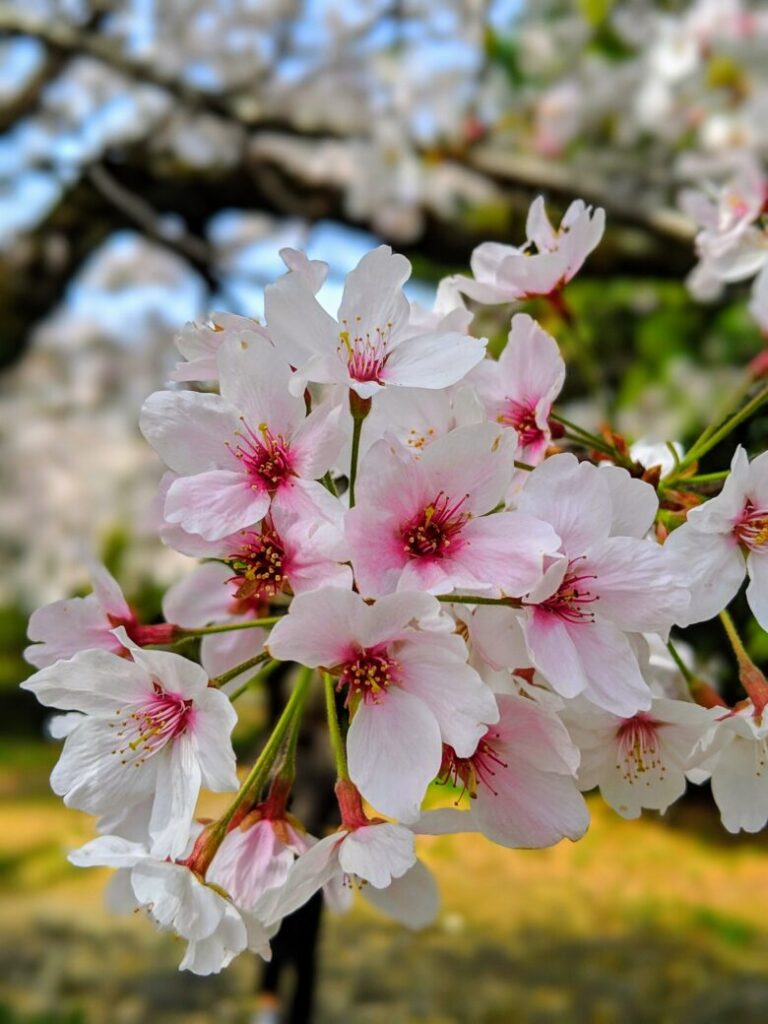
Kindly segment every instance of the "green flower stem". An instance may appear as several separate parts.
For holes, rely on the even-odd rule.
[[[336,694],[333,677],[327,673],[323,673],[325,700],[330,742],[335,762],[338,780],[348,781],[349,779],[344,741],[342,737],[336,706]]]
[[[281,662],[273,659],[265,664],[264,668],[249,679],[230,695],[230,701],[234,702],[238,698],[248,689],[254,684],[266,682]]]
[[[589,447],[610,457],[614,462],[627,468],[632,467],[632,460],[623,455],[612,445],[603,438],[590,432],[566,419],[558,414],[551,413],[550,418],[566,428],[565,438],[583,446]]]
[[[706,432],[696,441],[681,461],[679,468],[683,469],[698,460],[732,432],[739,425],[748,418],[768,400],[768,385],[759,391],[750,401],[734,414],[720,427],[706,436]]]
[[[314,670],[302,667],[295,687],[274,729],[257,760],[252,767],[229,808],[215,824],[216,835],[220,842],[226,834],[228,826],[245,801],[261,788],[266,780],[270,771],[280,752],[283,741],[293,724],[295,718],[299,717],[308,693]]]
[[[687,476],[683,475],[676,475],[661,481],[662,485],[666,488],[678,483],[683,485],[692,484],[705,484],[723,481],[730,474],[730,470],[725,470],[703,474],[699,474]]]
[[[219,688],[249,669],[268,661],[271,656],[265,651],[235,666],[226,672],[214,677],[210,681],[210,685],[214,687]]]
[[[742,685],[752,702],[757,714],[761,714],[768,702],[768,682],[763,674],[750,658],[738,633],[734,623],[728,611],[724,610],[719,613],[719,617],[731,644],[739,666],[739,678]]]
[[[687,684],[690,686],[695,682],[695,677],[681,657],[671,639],[665,644],[677,667],[683,676]]]
[[[221,623],[199,628],[181,629],[177,639],[182,640],[209,635],[254,628],[272,626],[281,620],[282,616],[272,616],[236,623]]]
[[[363,422],[363,418],[353,417],[353,429],[349,481],[349,498],[350,508],[355,507],[355,486],[357,474],[360,441]]]
[[[498,598],[478,597],[467,595],[437,595],[437,600],[444,603],[457,603],[475,605],[490,605],[510,607],[522,607],[522,603],[520,599],[512,598]]]

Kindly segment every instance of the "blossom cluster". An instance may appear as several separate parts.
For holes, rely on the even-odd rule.
[[[114,897],[188,941],[182,966],[202,975],[220,970],[246,948],[268,958],[270,940],[284,919],[320,889],[334,908],[346,907],[355,887],[376,907],[412,928],[428,924],[438,912],[437,886],[416,852],[416,836],[474,831],[507,848],[539,848],[583,837],[590,819],[583,793],[594,788],[624,818],[669,808],[691,782],[709,780],[726,829],[760,831],[768,819],[766,757],[768,685],[744,648],[726,609],[748,576],[747,601],[761,626],[768,629],[768,453],[752,460],[738,447],[730,472],[698,473],[699,460],[767,397],[762,389],[669,463],[647,448],[641,458],[615,433],[592,434],[558,414],[566,367],[555,338],[527,313],[515,311],[498,360],[472,332],[473,302],[501,304],[539,295],[564,310],[562,291],[601,240],[605,214],[576,200],[554,228],[540,199],[531,206],[523,245],[482,244],[472,256],[472,275],[443,280],[431,311],[408,301],[409,262],[383,245],[367,254],[348,276],[336,317],[320,303],[327,267],[295,250],[282,250],[286,273],[265,289],[266,323],[222,313],[180,332],[174,384],[149,396],[141,413],[141,431],[167,467],[155,510],[163,543],[201,563],[164,595],[164,622],[143,623],[103,565],[92,567],[93,593],[45,606],[30,618],[27,658],[38,670],[22,685],[57,714],[50,730],[65,743],[50,783],[67,805],[94,815],[99,836],[69,855],[73,864],[112,866]],[[290,809],[302,712],[316,690],[323,690],[340,824],[327,836],[312,836]],[[732,708],[688,666],[669,631],[720,615],[733,648],[747,697]],[[241,693],[268,682],[280,664],[292,665],[293,690],[255,764],[239,773],[231,739]],[[200,790],[235,793],[225,812],[211,823],[195,819]],[[199,662],[173,648],[200,637]]]

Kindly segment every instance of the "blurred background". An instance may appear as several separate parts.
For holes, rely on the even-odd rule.
[[[557,217],[576,196],[607,209],[606,239],[566,292],[570,319],[543,302],[525,304],[559,340],[570,367],[564,414],[593,429],[608,421],[631,441],[692,440],[766,343],[747,311],[747,286],[731,286],[704,306],[688,293],[695,227],[677,208],[680,188],[726,178],[745,156],[765,165],[768,154],[768,7],[760,0],[114,0],[23,0],[0,3],[0,902],[0,1024],[122,1024],[247,1021],[258,969],[247,956],[219,978],[179,976],[179,947],[139,918],[114,918],[103,908],[103,875],[69,868],[65,851],[90,836],[90,823],[52,798],[46,780],[57,755],[40,707],[20,691],[27,616],[36,605],[87,590],[82,559],[91,551],[106,560],[146,622],[158,614],[162,590],[191,567],[189,561],[158,545],[148,515],[161,468],[135,425],[142,398],[165,382],[176,359],[173,337],[183,323],[219,309],[260,317],[263,286],[282,272],[278,248],[294,246],[331,263],[328,305],[335,306],[344,275],[367,249],[384,239],[414,262],[411,296],[428,305],[441,275],[466,270],[473,246],[486,238],[522,244],[528,204],[542,192]],[[596,1022],[763,1022],[768,1019],[768,847],[763,837],[727,836],[701,789],[664,816],[627,823],[593,800],[594,826],[583,842],[540,852],[506,852],[475,836],[424,840],[423,856],[439,876],[444,905],[436,926],[414,936],[360,908],[322,925],[318,1022]],[[727,690],[735,681],[716,629],[689,630],[701,671]],[[237,750],[246,760],[256,751],[267,710],[257,693],[238,727]],[[500,345],[510,310],[480,309],[476,328]],[[740,606],[735,609],[755,659],[766,662],[768,640]],[[766,448],[768,419],[758,416],[739,435],[752,452]],[[722,446],[707,457],[706,469],[725,469],[730,451]]]

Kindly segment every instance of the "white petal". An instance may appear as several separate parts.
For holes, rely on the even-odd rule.
[[[207,540],[216,541],[260,521],[267,512],[270,502],[269,494],[260,486],[252,483],[248,475],[238,470],[214,470],[176,479],[171,485],[166,497],[164,513],[168,523],[178,523],[187,531],[199,534]]]
[[[439,908],[439,890],[433,875],[421,861],[417,860],[415,864],[402,876],[393,880],[386,888],[381,889],[371,886],[363,887],[362,894],[367,901],[379,910],[400,923],[412,929],[421,929],[432,923],[436,919]]]
[[[364,703],[360,705],[348,732],[347,741],[350,777],[365,798],[381,813],[408,822],[416,819],[427,787],[439,770],[442,757],[442,743],[439,725],[433,714],[421,700],[393,685],[378,703]]]
[[[232,441],[241,424],[237,411],[217,395],[180,391],[160,391],[153,394],[147,399],[142,410],[140,422],[142,433],[170,469],[179,474],[193,474],[215,468],[234,467],[238,463],[225,443]]]
[[[411,831],[399,825],[385,822],[362,827],[350,832],[339,848],[339,865],[346,874],[354,875],[368,882],[375,888],[381,889],[390,884],[393,878],[400,878],[415,862],[415,839]]]

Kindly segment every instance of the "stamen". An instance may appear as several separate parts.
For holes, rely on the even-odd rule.
[[[452,503],[449,497],[442,490],[430,504],[400,530],[405,552],[412,557],[444,557],[470,517],[468,513],[462,513],[461,509],[470,495],[464,495],[459,501]]]
[[[479,743],[473,755],[467,758],[459,758],[453,747],[447,744],[443,744],[443,757],[438,779],[443,784],[451,783],[456,788],[461,782],[462,788],[455,804],[459,804],[466,792],[472,800],[477,797],[478,786],[483,785],[494,797],[499,795],[493,784],[498,768],[508,768],[508,763],[501,758],[493,745],[500,739],[500,735],[489,730]]]
[[[528,402],[521,402],[507,397],[503,411],[497,418],[497,422],[514,428],[517,432],[520,444],[525,447],[541,440],[545,435],[537,423],[535,406]]]
[[[239,601],[256,601],[260,602],[271,599],[281,592],[286,582],[284,567],[286,556],[285,548],[270,518],[264,520],[260,533],[252,531],[242,531],[243,540],[240,549],[230,557],[228,561],[235,575],[226,582],[236,584],[235,598]]]
[[[237,446],[233,449],[229,442],[224,442],[237,459],[241,461],[246,472],[252,477],[258,480],[264,488],[272,492],[286,479],[294,474],[289,446],[282,435],[274,435],[266,424],[260,424],[257,433],[240,418],[244,428],[234,434],[238,440]]]
[[[589,611],[584,607],[599,601],[599,595],[593,595],[584,583],[597,578],[594,574],[578,574],[573,568],[578,561],[582,560],[586,556],[580,556],[569,561],[568,568],[557,592],[538,606],[568,622],[576,624],[591,623],[595,622],[595,615],[593,611]]]
[[[755,507],[752,502],[748,501],[743,511],[740,519],[734,527],[734,532],[740,543],[752,551],[762,550],[768,542],[768,509]]]
[[[386,645],[378,645],[375,647],[361,650],[357,658],[343,665],[336,689],[340,691],[344,686],[348,687],[345,705],[349,703],[351,696],[358,695],[368,703],[377,703],[390,686],[399,680],[399,663],[387,655]]]
[[[136,767],[141,766],[153,755],[187,731],[193,725],[195,712],[193,700],[184,698],[181,694],[165,690],[156,680],[153,684],[153,692],[140,705],[116,710],[117,721],[109,724],[115,729],[116,746],[111,752],[125,765],[131,763]]]
[[[621,771],[623,780],[630,785],[645,782],[646,787],[650,787],[652,780],[650,776],[655,775],[657,781],[662,781],[666,774],[666,766],[661,756],[658,738],[658,728],[663,724],[654,719],[648,713],[641,712],[630,719],[625,719],[617,731],[619,759],[616,768]]]
[[[337,350],[346,363],[351,378],[360,382],[381,382],[381,373],[389,356],[389,348],[392,324],[388,323],[383,327],[376,327],[372,336],[368,331],[365,335],[358,333],[361,317],[357,316],[355,320],[355,326],[351,331],[347,320],[341,320],[344,328],[339,334],[339,345]]]

